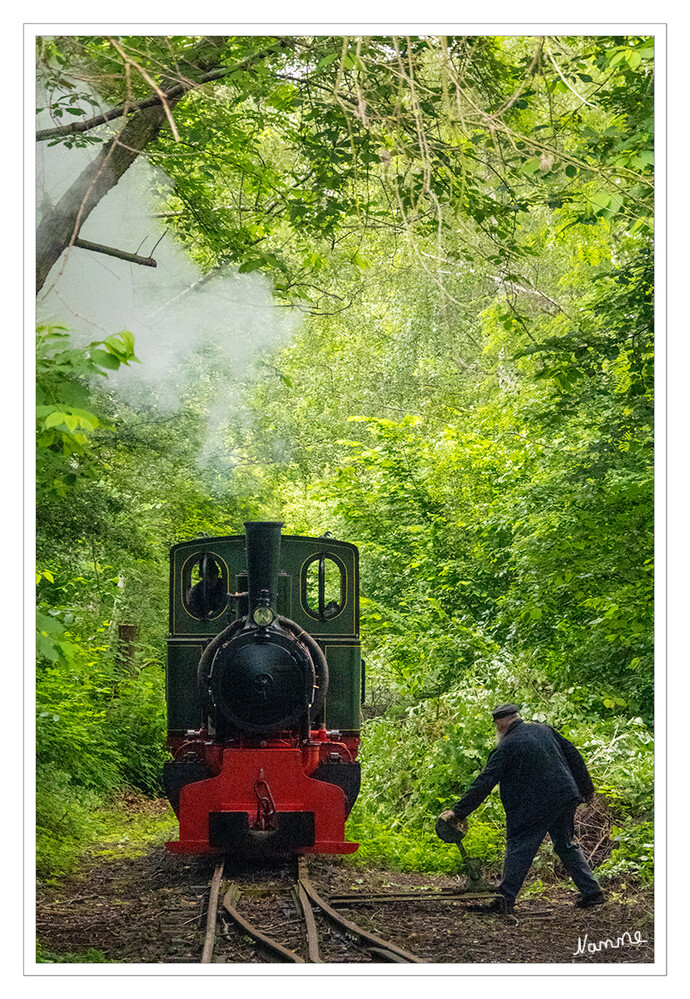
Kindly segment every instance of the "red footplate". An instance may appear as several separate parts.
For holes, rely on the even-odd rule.
[[[307,853],[349,854],[355,851],[359,844],[346,841],[344,835],[346,812],[345,793],[336,785],[307,777],[303,770],[302,754],[299,749],[282,748],[250,749],[224,749],[222,770],[217,776],[185,785],[180,792],[179,816],[180,828],[179,840],[165,843],[170,852],[189,854],[221,854],[235,851],[260,854]],[[258,801],[256,787],[259,781],[270,788],[275,808],[272,829],[256,830]]]

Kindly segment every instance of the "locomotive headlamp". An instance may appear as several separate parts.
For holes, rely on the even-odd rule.
[[[255,624],[261,627],[267,627],[273,622],[275,615],[271,608],[267,606],[259,606],[255,608],[252,616]]]

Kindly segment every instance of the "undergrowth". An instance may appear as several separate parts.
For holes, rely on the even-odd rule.
[[[549,689],[543,678],[497,663],[485,664],[481,678],[468,678],[444,695],[402,708],[396,705],[364,724],[362,735],[362,789],[347,825],[347,835],[360,843],[356,862],[398,870],[462,874],[464,866],[455,846],[440,842],[433,831],[438,813],[456,803],[483,767],[496,741],[489,711],[494,704],[511,700],[520,703],[524,720],[545,722],[558,728],[582,751],[597,789],[618,820],[611,832],[612,853],[597,870],[603,884],[626,875],[648,884],[653,878],[653,735],[640,718],[611,713],[602,702],[602,711],[596,712],[596,692],[573,688],[563,694]],[[469,856],[480,859],[485,875],[500,876],[505,840],[505,814],[496,788],[471,816],[464,844]],[[556,881],[556,862],[549,841],[541,846],[531,873],[544,883]]]
[[[162,847],[167,840],[176,837],[176,821],[173,811],[165,799],[148,797],[136,789],[129,789],[101,797],[93,794],[79,796],[63,781],[61,790],[67,789],[66,797],[51,799],[64,809],[65,819],[56,833],[44,825],[39,825],[37,832],[37,874],[42,883],[53,884],[76,869],[87,852],[97,856],[138,856],[153,847]],[[48,803],[45,794],[40,797],[43,807]]]
[[[42,963],[97,964],[114,963],[107,958],[102,951],[94,948],[90,948],[80,953],[69,952],[63,953],[59,953],[51,951],[43,946],[40,942],[37,942],[36,951],[36,963]]]

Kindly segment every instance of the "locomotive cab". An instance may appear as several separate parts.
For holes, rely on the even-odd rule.
[[[166,844],[173,852],[210,854],[231,851],[252,855],[318,852],[350,853],[358,847],[344,838],[344,824],[359,790],[360,770],[358,761],[362,669],[359,640],[358,557],[356,546],[330,538],[283,536],[278,522],[245,523],[245,535],[197,539],[174,546],[171,552],[167,691],[169,747],[174,757],[164,765],[164,787],[180,822],[180,840]]]

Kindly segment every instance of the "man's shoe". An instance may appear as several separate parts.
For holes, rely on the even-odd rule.
[[[573,905],[578,908],[588,908],[604,904],[606,901],[606,897],[603,891],[598,891],[598,892],[586,895],[580,894]]]
[[[503,896],[498,896],[492,900],[489,904],[485,905],[476,904],[467,906],[467,911],[481,913],[496,913],[505,914],[512,913],[515,905],[514,901],[510,901]]]

